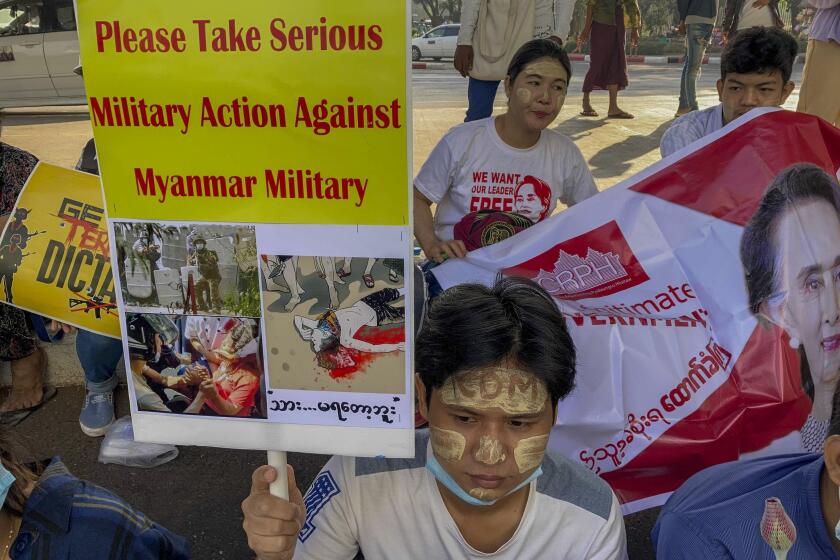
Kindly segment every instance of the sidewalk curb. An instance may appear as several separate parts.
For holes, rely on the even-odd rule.
[[[684,60],[683,56],[674,55],[668,56],[627,55],[626,60],[628,64],[649,64],[653,65],[662,64],[683,64]],[[577,62],[590,62],[590,55],[578,54],[570,54],[570,60]],[[719,65],[721,60],[720,56],[709,57],[705,56],[702,62],[704,64],[712,64]],[[805,54],[798,54],[795,60],[795,64],[803,64],[805,59]]]
[[[418,62],[412,62],[412,70],[436,70],[454,68],[453,63],[432,62],[434,63]]]

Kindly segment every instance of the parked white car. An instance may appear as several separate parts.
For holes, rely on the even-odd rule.
[[[79,43],[76,28],[73,0],[0,0],[0,107],[11,107],[68,104],[82,104],[86,103],[83,79],[72,70],[79,64]]]
[[[460,24],[447,24],[436,27],[419,37],[412,40],[412,61],[418,61],[422,58],[431,58],[435,60],[439,60],[444,57],[453,59],[457,45],[457,39],[460,28]]]

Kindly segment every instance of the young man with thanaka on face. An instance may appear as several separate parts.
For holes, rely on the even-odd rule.
[[[727,124],[757,107],[782,107],[795,87],[791,79],[792,69],[798,50],[796,40],[785,31],[775,28],[753,27],[739,33],[734,41],[728,44],[721,57],[721,77],[717,82],[720,104],[700,111],[693,111],[677,119],[662,137],[660,149],[662,157],[666,157],[688,145],[722,128]]]
[[[541,39],[531,41],[522,46],[512,59],[504,85],[508,103],[507,111],[498,116],[462,124],[451,129],[434,149],[416,177],[414,184],[414,209],[415,235],[429,261],[440,262],[451,257],[464,257],[467,251],[463,242],[454,239],[453,228],[465,215],[482,210],[513,211],[514,198],[509,178],[533,175],[550,186],[552,193],[548,215],[558,199],[570,206],[597,193],[593,178],[581,153],[568,138],[548,128],[558,115],[564,103],[571,76],[571,64],[567,54],[553,40]],[[438,204],[433,215],[431,204]]]
[[[367,560],[398,558],[461,558],[484,557],[507,560],[531,558],[615,560],[626,556],[623,520],[618,502],[607,484],[579,463],[545,451],[559,402],[574,388],[575,349],[560,312],[548,294],[529,280],[505,279],[492,288],[465,284],[446,291],[433,303],[416,342],[416,393],[431,428],[416,431],[416,458],[409,460],[331,458],[303,500],[290,478],[291,502],[268,495],[268,483],[276,478],[273,469],[264,466],[254,472],[251,495],[242,503],[249,543],[261,560],[316,559],[351,559],[361,550]]]

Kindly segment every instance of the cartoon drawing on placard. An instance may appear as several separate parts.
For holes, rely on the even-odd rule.
[[[212,225],[168,226],[154,223],[116,222],[114,226],[122,291],[127,310],[134,312],[179,313],[256,317],[260,316],[255,233],[253,226],[228,226]]]
[[[142,411],[256,418],[266,418],[265,393],[258,321],[248,318],[144,314],[128,313],[126,320],[126,336],[128,341],[130,368],[138,410]]]
[[[403,259],[262,255],[261,261],[264,315],[268,347],[268,364],[270,387],[281,389],[322,390],[381,393],[403,393],[405,388],[405,293],[403,277],[404,263]],[[337,260],[343,264],[336,269]]]

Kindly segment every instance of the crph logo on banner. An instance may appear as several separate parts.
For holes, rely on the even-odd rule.
[[[594,289],[629,276],[619,260],[619,256],[612,252],[603,253],[589,247],[585,258],[570,254],[562,250],[552,271],[541,270],[534,280],[547,291],[556,297],[575,294]]]
[[[616,222],[611,221],[586,233],[563,242],[527,262],[504,270],[505,275],[524,276],[533,279],[548,292],[558,299],[575,300],[607,295],[619,292],[647,281],[649,277],[639,263]]]

